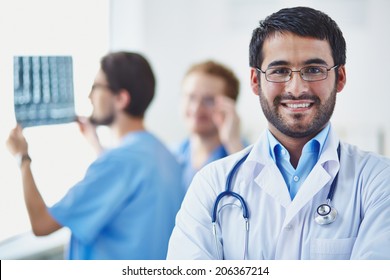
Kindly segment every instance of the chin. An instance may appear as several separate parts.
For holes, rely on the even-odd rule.
[[[90,118],[90,122],[95,125],[100,125],[109,126],[113,123],[115,118],[114,117],[113,115],[109,116],[105,118],[97,118],[97,117],[92,115]]]
[[[195,129],[194,131],[193,129],[193,134],[194,134],[200,135],[205,137],[212,136],[213,136],[219,133],[218,132],[216,129]]]

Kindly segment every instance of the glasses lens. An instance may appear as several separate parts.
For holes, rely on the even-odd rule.
[[[266,77],[267,80],[271,82],[285,82],[289,80],[291,75],[291,69],[284,67],[275,67],[273,68],[268,68],[265,73]]]
[[[213,96],[199,96],[191,94],[190,95],[186,95],[185,98],[186,102],[188,102],[188,104],[195,104],[200,105],[206,108],[213,108],[215,104],[215,97]]]
[[[320,66],[309,66],[301,69],[300,71],[302,78],[306,81],[317,81],[326,79],[328,71],[326,67]]]

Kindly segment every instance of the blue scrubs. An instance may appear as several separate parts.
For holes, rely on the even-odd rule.
[[[148,132],[143,131],[128,134],[124,138],[120,146],[106,152],[97,159],[89,168],[83,180],[70,189],[63,199],[49,209],[50,213],[60,224],[69,228],[72,233],[68,255],[68,259],[165,259],[167,250],[168,241],[175,222],[175,216],[180,206],[184,194],[181,184],[181,171],[179,165],[171,153],[165,148],[161,142]]]
[[[192,165],[191,160],[191,147],[189,139],[185,139],[174,152],[182,168],[183,178],[183,183],[185,190],[187,190],[194,176],[198,170]],[[209,163],[222,158],[226,157],[228,154],[224,146],[221,145],[215,149],[210,155],[206,162],[205,162],[203,166],[207,165]]]

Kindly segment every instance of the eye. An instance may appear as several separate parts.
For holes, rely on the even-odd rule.
[[[267,69],[267,74],[270,75],[289,75],[291,70],[289,68],[283,67],[277,67],[275,68],[271,68]]]
[[[326,68],[322,66],[310,66],[303,68],[302,71],[304,74],[314,75],[319,74],[323,74],[326,70]]]
[[[186,101],[189,102],[195,102],[197,99],[195,95],[189,94],[190,95],[186,95],[184,96]]]
[[[100,88],[101,87],[97,84],[93,84],[91,88],[91,92],[93,92]]]

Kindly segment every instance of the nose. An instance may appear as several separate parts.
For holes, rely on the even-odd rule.
[[[92,98],[92,94],[93,96],[94,89],[92,88],[89,93],[88,97],[91,101]]]
[[[294,96],[299,96],[308,91],[308,82],[304,80],[303,79],[299,71],[293,71],[291,74],[291,79],[285,83],[285,86],[286,92]]]

